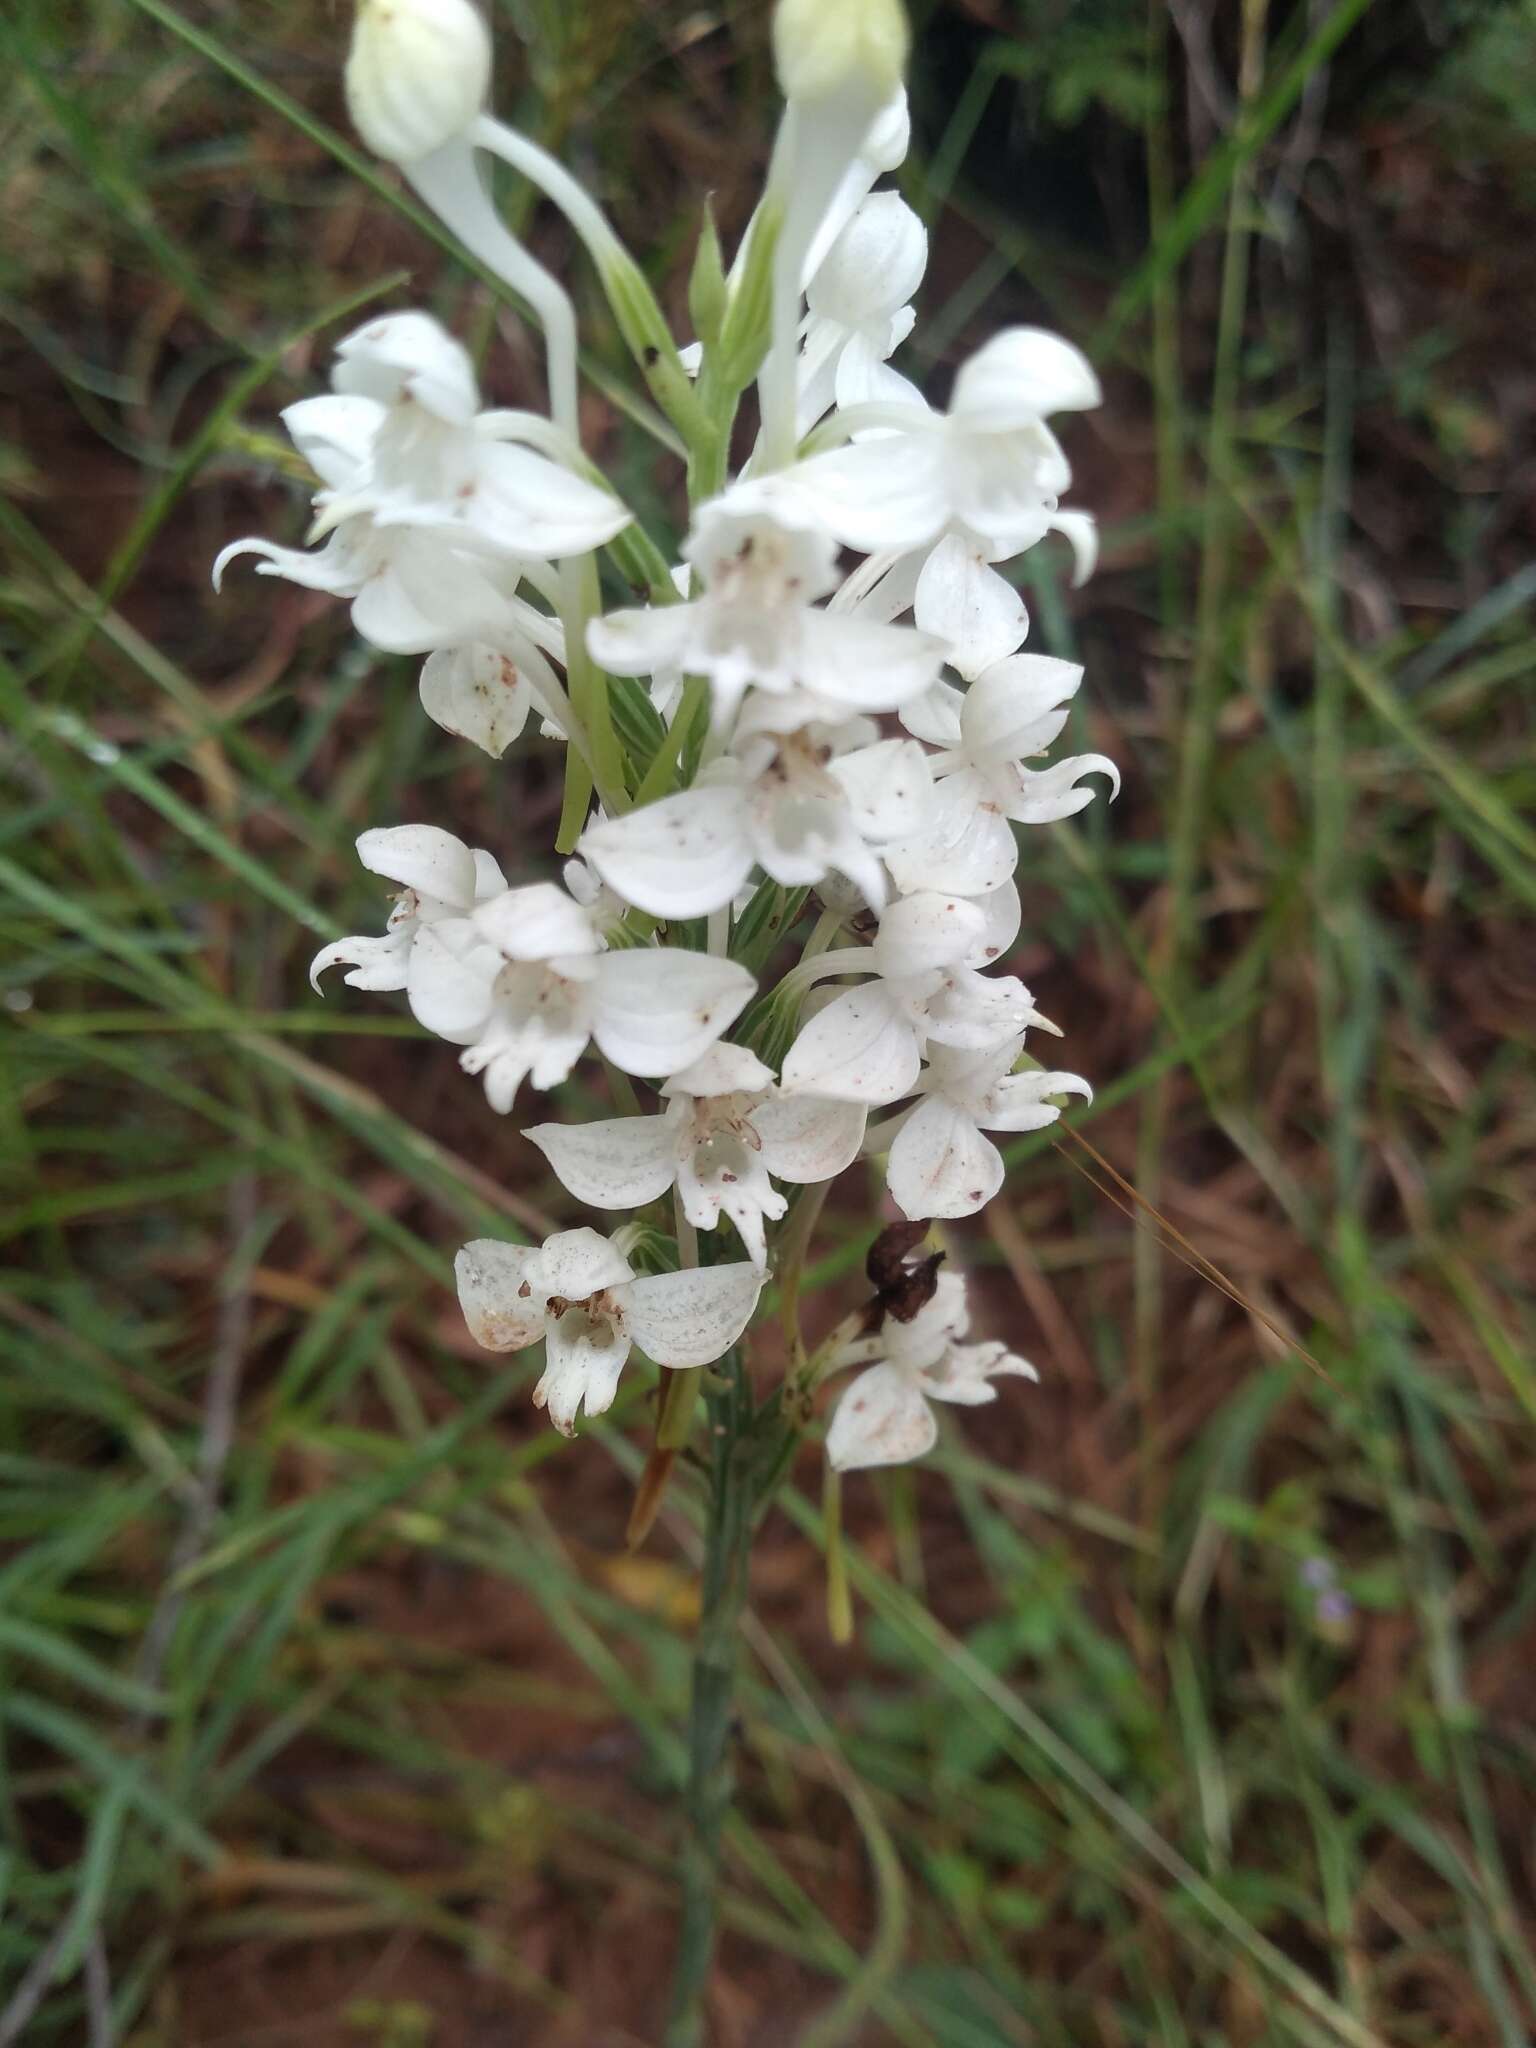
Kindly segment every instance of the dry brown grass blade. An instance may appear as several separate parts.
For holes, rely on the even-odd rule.
[[[1145,1228],[1149,1217],[1163,1231],[1166,1249],[1259,1322],[1284,1345],[1302,1359],[1314,1373],[1332,1387],[1338,1386],[1317,1358],[1304,1347],[1297,1338],[1248,1297],[1165,1216],[1135,1188],[1091,1142],[1070,1126],[1062,1125],[1062,1135],[1083,1149],[1115,1185],[1107,1186],[1070,1154],[1061,1137],[1052,1139],[1055,1150],[1138,1227]],[[1119,1189],[1129,1200],[1120,1200]]]

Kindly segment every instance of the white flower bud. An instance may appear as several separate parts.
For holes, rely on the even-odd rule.
[[[384,159],[406,165],[430,154],[462,132],[480,114],[488,94],[491,68],[491,39],[486,25],[473,0],[360,0],[345,75],[346,96],[353,124],[366,144]]]
[[[870,86],[882,102],[895,95],[902,83],[911,37],[902,0],[778,0],[773,26],[775,59],[780,84],[787,100],[812,99],[835,93],[856,82]]]
[[[927,233],[922,223],[897,192],[869,196],[843,229],[809,284],[807,296],[811,313],[852,329],[892,315],[912,297],[921,283],[927,260]]]

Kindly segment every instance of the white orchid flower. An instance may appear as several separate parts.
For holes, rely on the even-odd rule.
[[[1119,793],[1119,773],[1112,761],[1099,753],[1070,757],[1038,771],[1024,764],[1047,749],[1063,729],[1083,672],[1079,666],[1046,656],[1016,655],[995,664],[964,694],[940,683],[900,714],[911,731],[943,750],[930,762],[936,784],[922,829],[883,850],[890,872],[901,890],[941,887],[968,896],[983,896],[1006,881],[1017,867],[1018,849],[1010,823],[1033,824],[1068,818],[1089,805],[1096,792],[1080,785],[1084,776],[1104,773],[1111,781],[1111,797]]]
[[[765,1222],[783,1217],[787,1201],[773,1187],[770,1176],[798,1185],[830,1180],[853,1161],[863,1138],[866,1113],[861,1105],[779,1095],[770,1069],[746,1048],[720,1043],[666,1082],[660,1091],[669,1104],[663,1113],[576,1125],[542,1124],[524,1133],[548,1158],[565,1187],[579,1199],[603,1209],[629,1209],[655,1200],[676,1184],[686,1218],[698,1229],[716,1229],[723,1215],[733,1223],[755,1267],[766,1266]]]
[[[1022,1031],[991,1050],[973,1051],[931,1043],[927,1064],[917,1084],[919,1103],[902,1117],[890,1144],[886,1183],[897,1206],[908,1219],[952,1219],[977,1213],[997,1192],[1005,1176],[1002,1156],[985,1132],[1019,1133],[1041,1129],[1058,1120],[1060,1108],[1048,1098],[1071,1093],[1091,1100],[1090,1085],[1075,1074],[1043,1071],[1012,1072],[1025,1044]]]
[[[911,1094],[918,1084],[922,1055],[933,1044],[974,1051],[994,1047],[1034,1025],[1053,1030],[1036,1010],[1029,992],[1017,978],[990,979],[978,970],[1003,956],[1016,934],[1020,917],[1017,891],[1008,883],[982,903],[923,891],[891,904],[870,947],[840,950],[807,964],[803,980],[856,971],[875,978],[834,995],[802,1028],[783,1064],[784,1089],[874,1105],[889,1104]]]
[[[786,887],[813,886],[834,872],[848,877],[873,907],[881,907],[888,891],[879,851],[884,844],[922,830],[932,792],[927,757],[915,740],[879,740],[870,721],[838,719],[838,706],[794,695],[750,702],[729,751],[702,770],[692,788],[589,828],[580,848],[619,896],[660,919],[695,917],[729,904],[757,867]],[[765,729],[747,716],[759,701],[794,718],[804,711],[831,713],[833,722],[817,718],[790,730]]]
[[[554,883],[540,883],[506,890],[479,905],[470,917],[435,924],[419,933],[408,961],[407,995],[414,1015],[427,1029],[463,1047],[461,1067],[483,1077],[488,1102],[506,1114],[525,1078],[545,1090],[565,1080],[590,1041],[619,1069],[638,1076],[659,1077],[696,1058],[728,1028],[755,990],[755,979],[743,965],[707,954],[653,947],[607,950],[600,914]]]
[[[509,414],[477,412],[478,396],[468,355],[428,314],[406,313],[375,320],[340,343],[331,395],[299,401],[282,414],[295,445],[321,479],[311,539],[330,538],[319,554],[284,548],[259,538],[234,542],[216,559],[215,587],[229,562],[244,553],[259,556],[258,571],[350,599],[356,630],[386,652],[421,653],[475,639],[493,641],[510,616],[520,574],[551,561],[588,553],[620,532],[632,517],[617,497],[508,437],[519,430]]]
[[[214,564],[214,588],[220,590],[227,565],[241,555],[257,556],[257,572],[350,601],[353,628],[375,647],[387,653],[422,654],[467,638],[493,639],[504,629],[516,603],[518,567],[469,556],[431,532],[377,526],[369,516],[361,515],[341,521],[318,552],[285,547],[258,536],[234,542],[223,550]]]
[[[970,682],[1021,648],[1029,631],[1028,611],[1017,588],[993,566],[1015,551],[997,548],[957,522],[932,545],[915,549],[891,561],[887,555],[880,574],[853,598],[851,608],[860,616],[893,621],[909,610],[919,628],[946,643],[948,664]],[[1075,583],[1082,583],[1091,572],[1096,559],[1097,529],[1090,515],[1073,512],[1054,513],[1048,523],[1070,539],[1076,559]],[[922,710],[923,699],[903,708],[904,720],[917,731],[908,713]]]
[[[1099,383],[1085,357],[1069,343],[1043,330],[1019,327],[996,336],[961,367],[946,414],[919,407],[892,409],[881,431],[811,457],[790,471],[786,479],[841,542],[858,549],[906,551],[930,543],[955,524],[980,537],[995,560],[1033,546],[1056,521],[1057,500],[1070,481],[1070,469],[1060,445],[1043,422],[1052,413],[1091,408],[1102,402]]]
[[[887,367],[888,359],[911,332],[916,316],[909,302],[921,282],[927,260],[927,233],[920,219],[896,192],[874,194],[865,200],[834,241],[807,288],[808,310],[802,329],[798,423],[802,437],[834,403],[840,407],[876,402],[922,405],[916,386]]]
[[[998,1392],[990,1382],[1003,1375],[1039,1379],[1034,1366],[998,1341],[969,1344],[960,1342],[970,1326],[965,1284],[957,1273],[940,1272],[934,1296],[908,1324],[888,1317],[878,1335],[846,1345],[833,1361],[833,1370],[868,1359],[879,1361],[860,1373],[841,1395],[827,1432],[825,1451],[837,1472],[907,1463],[926,1454],[937,1440],[937,1424],[930,1402],[975,1406],[995,1401]]]
[[[538,1249],[482,1239],[463,1247],[456,1260],[459,1299],[472,1337],[488,1351],[511,1352],[545,1341],[547,1366],[532,1396],[562,1434],[572,1435],[579,1411],[595,1417],[610,1408],[629,1350],[636,1344],[656,1363],[674,1370],[702,1367],[717,1360],[740,1337],[756,1306],[763,1275],[746,1262],[638,1277],[615,1244],[592,1229],[580,1228],[553,1235]]]
[[[687,603],[619,611],[592,622],[587,639],[593,657],[615,675],[660,677],[675,672],[707,675],[711,682],[715,728],[727,731],[749,686],[778,695],[802,687],[852,712],[891,710],[925,690],[940,671],[944,646],[918,631],[825,610],[815,604],[838,584],[835,541],[825,527],[775,476],[738,483],[698,511],[684,552],[703,589]]]
[[[347,407],[350,436],[367,430],[365,468],[316,501],[335,516],[365,511],[379,523],[438,528],[467,550],[543,562],[587,553],[629,525],[631,514],[613,494],[533,450],[508,440],[518,429],[514,414],[479,411],[473,368],[466,351],[428,315],[408,312],[375,320],[339,343],[333,397],[303,401],[306,436],[326,433],[340,405]]]
[[[347,985],[379,993],[406,989],[411,951],[422,933],[432,926],[466,918],[477,902],[488,900],[506,888],[505,878],[493,857],[483,849],[470,849],[448,832],[424,824],[364,831],[355,844],[359,859],[367,869],[401,885],[383,937],[351,936],[332,943],[317,953],[309,968],[312,985],[319,989],[319,977],[334,964],[349,964],[353,970],[344,977]]]

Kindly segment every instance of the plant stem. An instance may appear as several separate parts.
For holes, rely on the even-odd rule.
[[[721,1838],[734,1787],[732,1741],[739,1624],[746,1597],[748,1555],[753,1524],[755,1467],[752,1396],[742,1355],[735,1350],[723,1364],[729,1382],[722,1391],[707,1395],[711,1456],[700,1623],[695,1646],[688,1741],[689,1772],[685,1803],[687,1829],[682,1854],[682,1914],[665,2048],[699,2048],[705,2036],[703,2003],[712,1967],[716,1934]]]

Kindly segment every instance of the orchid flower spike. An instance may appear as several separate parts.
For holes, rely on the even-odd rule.
[[[1004,1179],[996,1133],[1043,1130],[1088,1083],[1025,1059],[1026,1034],[1055,1030],[1005,963],[1021,924],[1018,827],[1073,816],[1116,769],[1097,753],[1051,761],[1082,679],[1076,665],[1023,652],[1031,622],[1006,564],[1056,530],[1091,568],[1095,527],[1061,505],[1071,472],[1051,422],[1100,402],[1094,370],[1067,340],[1031,327],[1009,328],[961,363],[947,407],[936,411],[890,363],[912,329],[929,249],[925,226],[896,192],[875,187],[906,155],[908,26],[902,0],[774,0],[772,48],[786,103],[763,199],[729,268],[709,224],[688,297],[703,349],[692,385],[644,269],[570,171],[491,108],[492,45],[482,0],[358,0],[345,90],[357,130],[535,316],[544,331],[550,414],[488,408],[469,351],[425,310],[373,315],[337,345],[329,388],[282,415],[315,480],[305,546],[238,540],[217,559],[341,598],[374,649],[420,658],[420,705],[441,730],[498,762],[532,722],[566,749],[555,843],[566,865],[508,877],[495,855],[429,823],[364,831],[358,860],[393,893],[382,932],[336,938],[311,963],[366,991],[400,993],[424,1030],[453,1045],[497,1115],[598,1057],[628,1114],[572,1123],[567,1101],[527,1133],[575,1201],[617,1213],[670,1199],[674,1224],[562,1229],[536,1248],[481,1240],[459,1253],[459,1294],[471,1332],[489,1350],[547,1346],[535,1398],[563,1433],[608,1409],[632,1346],[674,1373],[732,1357],[777,1257],[792,1275],[806,1258],[819,1200],[789,1201],[864,1160],[914,1229],[979,1210]],[[1000,1344],[966,1342],[965,1291],[930,1258],[830,1339],[791,1374],[798,1394],[822,1365],[862,1368],[832,1415],[827,1453],[839,1471],[917,1456],[935,1440],[934,1402],[988,1402],[996,1377],[1033,1371]],[[561,210],[595,266],[617,328],[688,461],[688,531],[677,561],[643,530],[582,449],[574,303],[509,230],[483,168],[494,156]],[[643,1497],[650,1505],[692,1419],[670,1380]],[[743,473],[730,472],[740,399],[757,371],[762,431]],[[699,1267],[700,1234],[730,1225],[742,1256]],[[598,617],[605,577],[638,594]]]

